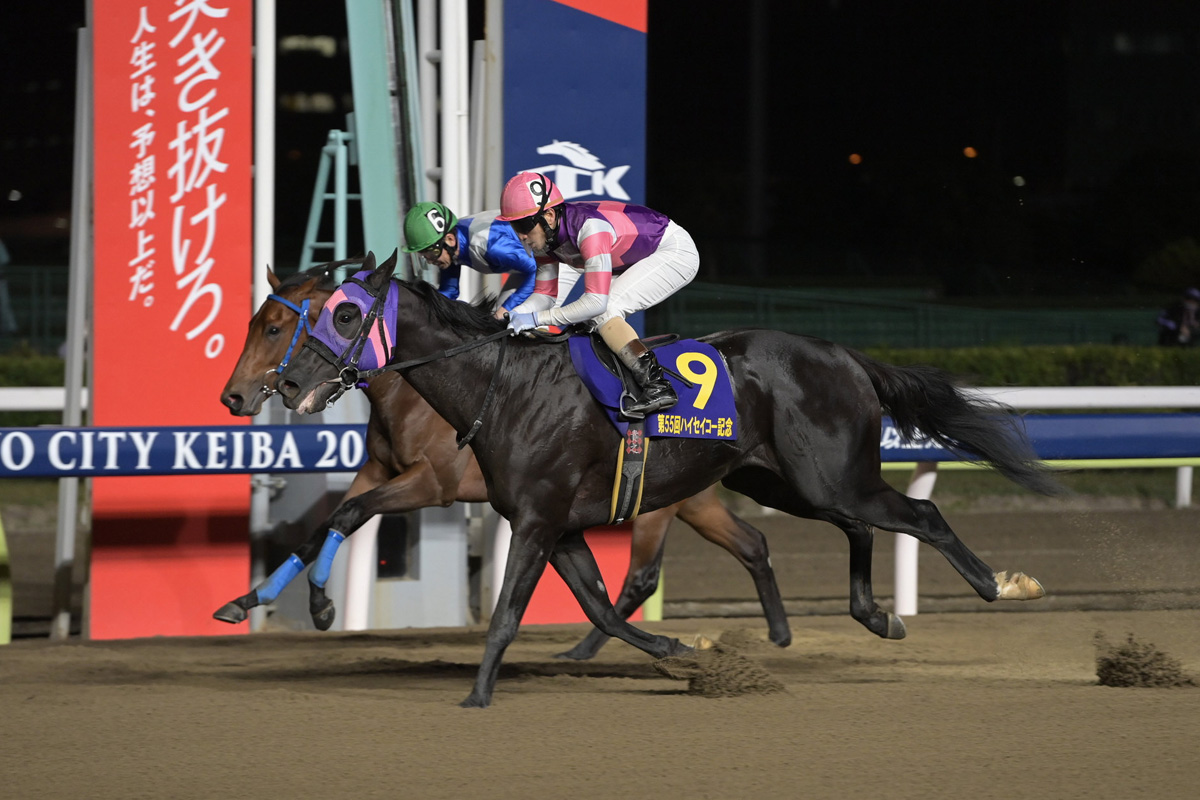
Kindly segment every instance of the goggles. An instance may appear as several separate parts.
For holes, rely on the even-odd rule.
[[[511,221],[511,226],[516,233],[523,234],[528,234],[537,226],[540,214],[540,212],[531,216]]]

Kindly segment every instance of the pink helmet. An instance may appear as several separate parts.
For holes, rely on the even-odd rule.
[[[565,202],[560,190],[552,181],[540,173],[532,172],[521,172],[508,181],[502,193],[501,202],[501,213],[496,219],[503,221],[513,221],[529,217],[540,213],[547,208],[553,207]]]

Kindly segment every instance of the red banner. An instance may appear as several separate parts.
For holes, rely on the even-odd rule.
[[[232,0],[104,0],[94,22],[94,317],[91,424],[108,426],[231,424],[217,397],[240,351],[251,301],[253,84],[252,77],[252,3]],[[248,525],[249,479],[239,476],[99,478],[94,481],[90,633],[95,638],[234,632],[210,617],[213,610],[246,590],[249,577]]]

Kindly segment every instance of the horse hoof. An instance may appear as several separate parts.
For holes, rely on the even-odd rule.
[[[463,708],[487,708],[490,704],[490,699],[480,697],[473,693],[458,705]]]
[[[329,630],[333,623],[336,615],[336,610],[332,601],[327,601],[319,610],[315,611],[311,614],[314,625],[318,630],[325,631]]]
[[[666,657],[671,656],[678,656],[690,654],[696,652],[693,648],[681,642],[675,638],[670,638],[668,642]]]
[[[212,616],[217,620],[232,624],[236,624],[245,621],[247,617],[246,611],[235,603],[231,602],[226,604],[216,611]]]
[[[791,645],[792,639],[792,635],[790,629],[780,634],[773,634],[769,636],[770,640],[776,645],[781,648],[785,648]]]
[[[906,637],[906,627],[901,618],[891,613],[887,613],[887,628],[884,638],[898,640]]]
[[[1015,572],[1010,575],[1007,571],[1002,571],[995,574],[998,592],[997,599],[1014,600],[1028,600],[1042,598],[1045,594],[1045,590],[1037,580],[1021,572]]]
[[[570,650],[554,655],[554,658],[564,660],[586,661],[594,657],[594,653],[587,651],[580,651],[577,647]]]

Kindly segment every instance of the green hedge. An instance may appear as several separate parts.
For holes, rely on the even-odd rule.
[[[865,350],[872,357],[893,364],[927,364],[940,367],[962,378],[964,383],[980,386],[1178,386],[1200,384],[1200,348],[1179,348],[1082,345],[1075,346],[980,347],[939,349],[911,349],[873,348]]]

